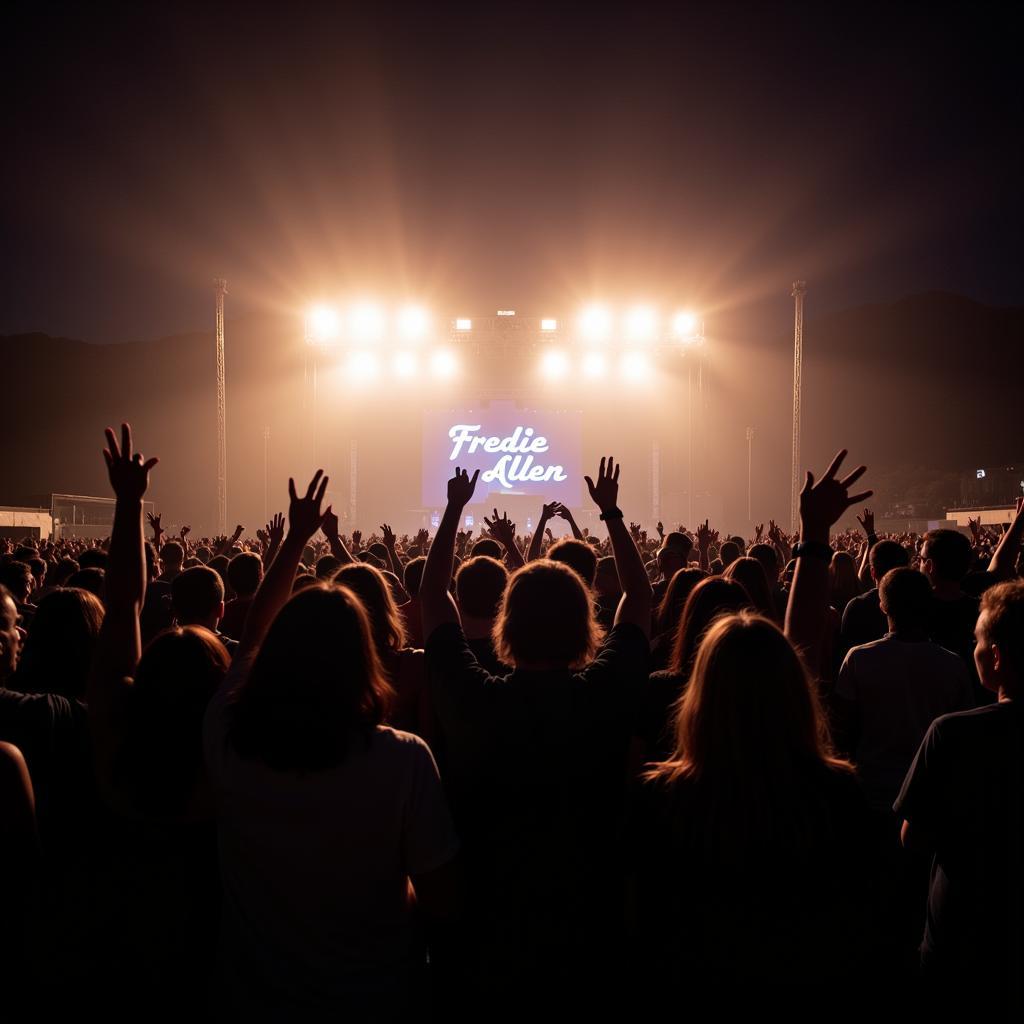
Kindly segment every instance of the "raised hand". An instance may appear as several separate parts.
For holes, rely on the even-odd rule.
[[[864,507],[863,513],[863,517],[859,516],[856,517],[866,535],[871,536],[875,534],[874,517],[873,511]]]
[[[560,514],[559,509],[561,508],[561,504],[557,501],[553,501],[542,505],[541,521],[546,521]]]
[[[338,537],[339,529],[339,518],[333,511],[333,507],[329,505],[325,511],[320,529],[328,539]]]
[[[382,535],[382,540],[385,547],[392,549],[394,548],[396,541],[395,535],[388,524],[382,524],[380,528]]]
[[[271,520],[266,526],[266,533],[271,544],[278,543],[283,539],[285,518],[283,513],[276,513]]]
[[[479,469],[475,470],[473,475],[470,479],[467,471],[456,468],[454,477],[449,480],[447,488],[447,498],[449,504],[462,508],[472,499],[479,474]]]
[[[510,521],[508,515],[504,512],[500,518],[496,507],[493,511],[493,519],[489,520],[485,515],[484,523],[490,536],[507,548],[515,545],[515,536],[516,524]]]
[[[289,478],[289,494],[290,502],[288,515],[290,532],[296,534],[304,543],[310,539],[323,524],[324,516],[320,509],[321,503],[327,487],[328,479],[321,470],[317,470],[307,489],[304,497],[298,497],[295,487],[294,479]]]
[[[357,551],[361,548],[362,532],[357,529],[353,529],[351,535],[351,545],[353,551]]]
[[[755,538],[758,543],[762,540],[764,529],[764,523],[755,525]]]
[[[191,531],[191,527],[188,525],[183,525],[180,530],[180,535],[182,539],[186,538]],[[238,536],[236,533],[236,538]]]
[[[981,522],[980,515],[976,518],[968,517],[968,525],[973,538],[977,542],[979,538],[979,534],[981,531]]]
[[[429,533],[425,528],[421,528],[416,534],[415,543],[419,545],[422,550],[429,540]]]
[[[656,525],[656,529],[659,537],[663,539],[665,535],[664,526],[662,521],[658,521]]]
[[[150,470],[159,462],[158,458],[154,457],[144,461],[141,453],[132,451],[132,438],[130,425],[122,422],[121,429],[122,436],[120,449],[112,429],[106,427],[105,434],[109,446],[102,452],[107,465],[109,478],[116,497],[121,500],[141,500],[148,487]]]
[[[629,527],[630,533],[635,542],[639,542],[641,534],[641,529],[640,524],[634,522],[630,522]]]
[[[153,530],[154,537],[158,542],[164,531],[161,524],[162,516],[159,514],[147,513],[147,518],[150,525]]]
[[[800,495],[801,539],[827,543],[830,528],[850,506],[870,497],[874,491],[869,490],[852,495],[848,493],[850,488],[866,471],[867,466],[861,465],[839,481],[835,476],[848,451],[844,449],[837,454],[821,479],[816,484],[812,472],[807,471],[805,483]]]
[[[553,544],[555,540],[552,530],[546,527],[544,533]]]
[[[601,458],[598,476],[596,484],[589,476],[585,476],[591,498],[600,509],[602,514],[615,510],[617,506],[618,486],[620,467],[614,463],[613,457]]]
[[[232,539],[237,540],[241,536],[244,531],[244,526],[237,524]]]
[[[702,550],[709,548],[712,542],[714,532],[709,528],[709,520],[706,519],[703,524],[698,524],[696,535],[698,548]]]

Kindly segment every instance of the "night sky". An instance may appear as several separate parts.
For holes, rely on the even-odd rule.
[[[758,319],[783,332],[789,321],[788,282],[807,277],[817,312],[942,288],[996,304],[1022,303],[1019,43],[1008,8],[728,5],[605,8],[480,4],[457,7],[322,9],[200,6],[105,13],[26,4],[4,24],[4,152],[0,212],[4,243],[0,333],[37,330],[100,342],[148,338],[209,325],[212,276],[231,282],[231,312],[300,310],[311,298],[361,291],[389,298],[417,297],[444,314],[511,308],[539,315],[568,314],[589,298],[690,303],[707,314]]]

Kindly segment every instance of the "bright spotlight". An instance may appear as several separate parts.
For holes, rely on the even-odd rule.
[[[308,336],[310,340],[321,342],[333,339],[338,336],[340,325],[338,314],[333,308],[323,305],[319,305],[311,309],[307,315],[306,323]]]
[[[469,318],[457,318],[455,321],[455,329],[460,332],[471,331],[472,327],[472,320]]]
[[[637,306],[628,311],[624,319],[624,327],[627,340],[635,342],[647,342],[652,341],[657,337],[658,321],[657,313],[649,306]]]
[[[430,317],[426,310],[418,306],[408,306],[399,311],[397,320],[399,334],[405,341],[421,341],[427,334],[430,327]]]
[[[675,314],[673,318],[672,325],[673,335],[678,339],[687,339],[692,338],[696,335],[698,326],[698,318],[694,313],[687,311],[682,311]]]
[[[433,375],[438,378],[447,379],[455,376],[458,368],[458,364],[455,355],[450,350],[442,349],[434,352],[430,359],[430,368]]]
[[[402,351],[395,354],[393,360],[393,369],[396,376],[405,379],[410,379],[416,375],[418,368],[418,361],[414,353]]]
[[[569,360],[565,353],[556,349],[550,349],[544,353],[541,359],[541,374],[549,380],[558,380],[566,377],[570,367]]]
[[[352,308],[349,314],[349,325],[352,337],[356,340],[362,342],[378,340],[384,332],[385,320],[382,310],[376,305],[369,303],[362,303]]]
[[[583,357],[582,366],[583,374],[587,377],[593,379],[605,376],[608,368],[606,356],[600,352],[589,352]]]
[[[645,354],[638,352],[628,352],[622,357],[621,370],[623,377],[635,381],[648,378],[651,373],[651,363]]]
[[[358,381],[364,381],[372,379],[378,376],[380,369],[379,359],[373,353],[362,351],[351,352],[348,362],[348,371],[352,379]]]
[[[552,318],[542,318],[540,324],[540,328],[542,332],[553,332],[557,331],[557,320]]]
[[[579,317],[579,327],[580,333],[584,339],[593,342],[606,341],[611,335],[612,319],[610,313],[605,307],[597,306],[592,306],[585,309]]]

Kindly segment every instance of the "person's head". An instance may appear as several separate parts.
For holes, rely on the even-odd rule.
[[[254,595],[263,576],[263,564],[260,555],[253,552],[243,552],[232,559],[228,566],[227,574],[232,589],[238,597],[250,597]]]
[[[180,570],[185,557],[185,553],[181,544],[175,541],[169,541],[160,548],[160,558],[165,572],[174,574]]]
[[[794,838],[800,834],[803,786],[807,768],[815,763],[849,770],[849,766],[833,757],[826,721],[800,657],[776,625],[755,613],[743,611],[721,617],[709,627],[697,654],[685,692],[677,706],[675,725],[675,750],[667,762],[656,767],[650,775],[672,782],[686,778],[703,789],[718,812],[711,826],[721,831],[711,841],[722,843],[727,852],[742,857],[744,850],[736,850],[736,841],[755,839],[764,842]],[[759,832],[767,826],[769,835]]]
[[[215,631],[217,623],[224,615],[224,587],[220,576],[207,566],[196,566],[180,572],[171,583],[172,606],[178,626],[197,625]]]
[[[102,599],[105,585],[105,570],[97,566],[88,566],[80,569],[68,578],[66,586],[70,588],[83,589]]]
[[[933,587],[943,583],[959,583],[969,571],[971,562],[971,544],[967,537],[955,530],[945,529],[928,531],[924,537],[921,553],[921,570],[929,579]]]
[[[20,616],[13,595],[0,583],[0,683],[7,682],[17,669],[25,633],[20,624]]]
[[[0,563],[0,585],[4,586],[14,598],[17,603],[24,604],[29,600],[34,584],[34,580],[30,565],[26,562],[14,559],[10,559]]]
[[[41,601],[33,616],[21,655],[18,676],[20,689],[32,692],[56,693],[72,700],[84,697],[88,675],[104,615],[103,605],[95,595],[83,589],[67,588],[53,590]]]
[[[622,589],[614,559],[610,556],[604,556],[598,559],[594,585],[595,593],[602,597],[618,598],[622,594]]]
[[[292,589],[293,593],[297,592],[319,582],[316,577],[312,572],[299,572],[294,579]]]
[[[378,541],[373,543],[368,546],[367,550],[371,554],[386,566],[389,562],[388,549],[384,544]]]
[[[676,634],[669,666],[672,671],[684,677],[688,677],[702,639],[714,621],[722,615],[737,612],[750,606],[750,599],[744,587],[736,581],[715,577],[709,577],[696,583],[686,601]]]
[[[986,689],[1016,699],[1024,693],[1024,580],[1018,579],[989,587],[982,596],[979,616],[975,629],[976,643],[974,657],[980,680]]]
[[[674,638],[688,597],[694,588],[706,575],[703,570],[695,567],[678,569],[673,575],[655,615],[655,628],[657,633],[670,633]]]
[[[227,672],[229,660],[224,646],[207,628],[191,625],[162,631],[147,645],[139,661],[129,695],[132,727],[113,767],[119,787],[129,792],[137,804],[142,803],[154,812],[173,813],[181,810],[203,777],[202,720],[208,704]]]
[[[778,554],[773,546],[765,543],[755,543],[749,550],[750,557],[756,558],[763,568],[770,587],[774,587],[778,584],[780,568]]]
[[[456,577],[456,598],[462,615],[471,619],[491,621],[497,614],[509,575],[504,565],[497,559],[484,555],[478,555],[467,560],[460,567]]]
[[[879,584],[879,598],[881,610],[887,617],[892,632],[919,632],[926,629],[933,600],[932,588],[926,576],[922,573],[906,567],[891,569],[882,578]]]
[[[492,630],[497,657],[506,664],[527,668],[579,668],[592,660],[602,639],[602,630],[596,620],[590,591],[577,572],[566,563],[540,558],[520,568],[510,577]]]
[[[335,556],[331,554],[326,554],[317,559],[314,570],[318,580],[328,580],[332,579],[341,567],[343,563]]]
[[[908,551],[902,544],[892,540],[882,540],[871,547],[869,554],[869,567],[871,576],[877,585],[888,572],[895,569],[909,566],[910,558]]]
[[[593,586],[597,563],[597,557],[592,547],[584,542],[571,538],[563,538],[553,544],[546,555],[549,560],[562,563],[573,569],[589,588]]]
[[[207,545],[201,545],[195,548],[195,556],[204,564],[208,564],[212,556],[212,551]]]
[[[246,680],[232,695],[229,711],[228,738],[239,755],[281,772],[317,772],[342,764],[355,738],[368,739],[385,718],[393,695],[377,656],[366,611],[352,590],[335,584],[315,583],[294,594],[276,615]]]
[[[750,600],[750,606],[760,614],[774,621],[776,620],[776,607],[763,568],[758,560],[749,556],[741,556],[729,564],[722,574],[722,578],[735,581],[743,586]]]
[[[37,591],[41,590],[44,585],[47,574],[47,564],[45,560],[34,554],[28,561],[33,577],[33,589]]]
[[[674,531],[666,535],[660,548],[657,553],[657,562],[659,571],[664,578],[671,580],[679,570],[686,568],[693,545],[692,541],[685,533]]]
[[[81,569],[98,569],[105,572],[108,561],[108,557],[107,552],[97,547],[89,547],[82,551],[78,559],[79,565]]]
[[[739,557],[741,553],[740,547],[734,540],[726,540],[721,545],[719,552],[719,557],[722,564],[723,570]]]
[[[845,551],[834,551],[829,568],[829,578],[830,594],[833,606],[841,613],[849,600],[858,595],[861,591],[858,575],[858,566],[852,555]]]
[[[390,650],[399,650],[405,646],[406,636],[403,620],[382,571],[371,565],[363,563],[352,563],[342,567],[334,578],[335,583],[346,587],[356,595],[367,615],[377,653],[381,658]]]
[[[71,558],[65,557],[50,570],[49,577],[49,584],[53,587],[59,587],[66,586],[69,578],[79,570],[79,564]]]
[[[470,557],[485,556],[500,561],[503,557],[504,551],[501,545],[495,540],[491,538],[480,538],[472,546],[470,553]]]
[[[411,599],[417,596],[426,560],[424,556],[418,556],[411,559],[404,567],[404,586]]]

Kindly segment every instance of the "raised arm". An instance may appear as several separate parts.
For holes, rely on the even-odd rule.
[[[653,594],[642,557],[623,520],[623,513],[617,506],[619,466],[610,458],[602,458],[596,483],[588,475],[585,479],[592,499],[601,511],[601,518],[607,527],[618,576],[623,592],[614,619],[614,624],[631,623],[639,627],[648,638],[650,634]]]
[[[1014,519],[1007,531],[1003,533],[989,563],[988,571],[1003,580],[1008,579],[1013,575],[1017,558],[1019,554],[1024,533],[1024,496],[1017,499]]]
[[[383,542],[388,554],[389,567],[399,580],[403,580],[404,574],[403,567],[396,550],[396,539],[395,535],[388,524],[382,524],[381,527]]]
[[[233,536],[223,538],[214,553],[214,557],[227,553],[238,540],[244,531],[244,527],[240,524],[236,526]],[[184,547],[184,535],[182,539]]]
[[[266,532],[268,540],[263,556],[265,566],[271,564],[282,542],[284,535],[284,513],[276,513],[266,527]]]
[[[555,515],[565,520],[569,525],[574,538],[580,541],[585,541],[585,537],[578,526],[570,510],[560,502],[556,504]]]
[[[343,565],[354,563],[356,560],[342,541],[339,531],[339,518],[333,511],[332,505],[328,507],[323,517],[322,531],[327,539],[332,555],[338,559]],[[357,531],[353,531],[353,537],[356,536]]]
[[[541,515],[533,534],[526,558],[527,562],[535,560],[541,556],[546,525],[554,515],[557,501],[542,505]]]
[[[873,512],[866,507],[863,511],[863,517],[857,516],[857,520],[860,524],[867,538],[858,573],[858,578],[863,585],[870,587],[871,583],[870,568],[870,550],[879,541],[875,529]]]
[[[699,568],[705,572],[709,571],[709,551],[712,540],[712,531],[709,526],[709,520],[706,519],[703,525],[698,524],[696,535],[699,560]]]
[[[507,563],[510,570],[514,571],[526,564],[516,542],[516,524],[510,521],[506,512],[500,518],[497,509],[493,509],[494,518],[490,521],[484,516],[484,522],[491,537],[503,546]]]
[[[820,481],[815,485],[813,474],[808,470],[804,487],[800,494],[800,543],[796,550],[797,562],[785,619],[785,634],[802,655],[808,668],[816,678],[820,673],[824,637],[828,618],[829,600],[829,567],[831,559],[829,536],[831,527],[851,505],[871,496],[870,490],[850,496],[848,490],[867,470],[863,464],[839,481],[834,477],[847,453],[845,449],[838,453]]]
[[[320,510],[328,479],[321,470],[317,470],[303,498],[298,498],[293,478],[288,480],[290,501],[288,517],[289,529],[273,561],[267,569],[250,607],[236,660],[256,654],[274,618],[291,595],[296,572],[304,548],[312,536],[322,527],[325,516]]]
[[[472,497],[479,474],[477,469],[470,479],[467,472],[456,468],[455,475],[448,483],[448,501],[435,537],[427,557],[418,594],[421,606],[425,642],[439,625],[451,622],[460,622],[458,611],[449,593],[449,585],[452,574],[456,536],[464,509]]]

